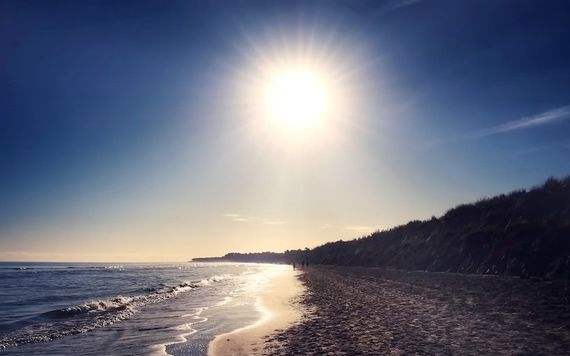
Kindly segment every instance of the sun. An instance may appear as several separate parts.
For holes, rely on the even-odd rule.
[[[350,129],[357,127],[362,114],[363,106],[359,104],[368,93],[362,90],[369,78],[363,76],[366,51],[354,46],[354,41],[348,42],[344,37],[299,29],[300,33],[290,33],[285,30],[276,32],[268,31],[265,35],[246,38],[240,52],[242,59],[239,65],[227,65],[233,73],[224,87],[228,89],[230,104],[228,114],[235,118],[235,123],[244,137],[257,143],[262,147],[278,147],[290,152],[323,147],[344,140]]]
[[[316,127],[326,116],[330,108],[331,94],[323,75],[314,69],[302,67],[279,68],[269,75],[263,89],[263,107],[266,117],[282,128],[294,131],[301,131]]]

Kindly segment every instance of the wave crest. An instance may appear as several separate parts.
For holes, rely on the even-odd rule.
[[[47,312],[39,316],[40,322],[30,325],[6,335],[0,337],[0,350],[9,347],[25,344],[52,340],[70,335],[87,332],[127,319],[144,306],[164,301],[174,297],[183,292],[210,285],[232,277],[231,275],[217,275],[198,281],[183,282],[175,286],[170,286],[159,288],[147,288],[150,293],[130,296],[118,296],[108,299],[94,300]]]

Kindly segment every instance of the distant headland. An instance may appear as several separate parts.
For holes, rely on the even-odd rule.
[[[527,190],[519,190],[489,198],[485,198],[471,204],[463,204],[448,210],[442,217],[421,221],[415,221],[353,240],[332,242],[310,249],[288,250],[282,253],[269,252],[253,253],[229,253],[221,257],[193,258],[193,262],[214,262],[224,261],[270,263],[288,263],[306,261],[312,264],[355,266],[375,266],[400,269],[483,274],[498,274],[525,277],[556,278],[570,278],[570,176],[562,179],[549,178],[543,185]]]

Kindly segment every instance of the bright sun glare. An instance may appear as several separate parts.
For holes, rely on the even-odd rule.
[[[250,137],[255,137],[286,148],[318,146],[330,143],[345,134],[347,127],[354,124],[354,118],[360,110],[352,104],[360,97],[359,80],[360,49],[353,49],[342,39],[337,38],[334,43],[327,44],[323,41],[317,40],[320,34],[307,32],[304,36],[294,38],[280,33],[266,39],[249,40],[253,47],[246,46],[243,53],[247,66],[236,72],[233,81],[237,85],[233,87],[239,99],[240,111],[245,113],[245,123]]]
[[[276,71],[269,77],[264,90],[264,108],[265,114],[283,128],[291,130],[303,130],[317,125],[324,117],[330,107],[330,94],[324,79],[317,71],[306,68],[285,68]]]

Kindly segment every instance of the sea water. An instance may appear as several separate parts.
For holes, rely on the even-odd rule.
[[[13,355],[140,355],[203,355],[207,353],[207,345],[216,336],[256,322],[262,316],[257,304],[257,294],[271,279],[288,267],[276,265],[221,263],[130,264],[78,263],[0,263],[0,354]]]

